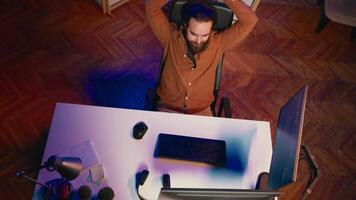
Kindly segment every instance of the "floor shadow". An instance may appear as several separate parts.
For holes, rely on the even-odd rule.
[[[113,107],[132,109],[136,109],[143,110],[145,107],[145,100],[147,89],[155,87],[155,72],[146,72],[132,69],[118,70],[104,70],[99,69],[88,72],[86,79],[84,83],[85,90],[90,99],[93,104],[98,106]]]
[[[24,150],[24,154],[27,154],[30,166],[29,167],[34,169],[33,173],[38,174],[39,170],[39,168],[42,164],[42,156],[43,156],[46,145],[49,132],[49,129],[45,128],[47,129],[42,130],[42,131],[38,138],[36,142],[28,148],[29,149]]]

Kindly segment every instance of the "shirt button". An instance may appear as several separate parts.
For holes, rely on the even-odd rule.
[[[191,68],[192,72],[195,68]]]
[[[189,82],[188,85],[191,86],[191,82]]]
[[[186,95],[185,100],[188,100],[188,96],[187,97]]]
[[[188,56],[184,54],[184,57],[186,57]]]

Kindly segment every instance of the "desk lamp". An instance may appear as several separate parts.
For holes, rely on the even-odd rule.
[[[71,184],[67,181],[73,180],[78,177],[82,169],[83,168],[81,159],[76,157],[60,157],[57,155],[53,155],[48,158],[47,162],[44,162],[42,166],[41,164],[40,170],[44,168],[51,172],[55,170],[59,173],[69,186]],[[55,186],[53,186],[46,184],[40,182],[26,175],[29,173],[33,171],[34,169],[26,171],[24,170],[16,172],[16,176],[23,178],[40,185],[49,190],[54,191]]]

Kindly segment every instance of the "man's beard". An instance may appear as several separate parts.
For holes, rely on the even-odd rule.
[[[187,42],[188,44],[188,48],[193,52],[191,53],[195,54],[199,53],[203,51],[207,48],[208,45],[208,41],[202,42],[199,44],[195,42],[189,41]]]
[[[191,41],[190,42],[187,38],[187,30],[185,27],[183,31],[185,39],[189,50],[194,54],[200,53],[201,52],[205,50],[208,46],[209,40],[205,41],[206,42],[202,42],[199,44],[195,42]]]

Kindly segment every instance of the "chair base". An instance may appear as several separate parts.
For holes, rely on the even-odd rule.
[[[325,11],[323,6],[321,13],[319,21],[315,31],[316,33],[320,33],[330,21],[330,19],[326,16]]]
[[[324,2],[324,0],[317,0],[317,4],[315,5],[319,6],[323,4]]]
[[[355,39],[356,35],[356,27],[352,27],[352,29],[350,35],[350,39],[351,43],[353,43]]]

